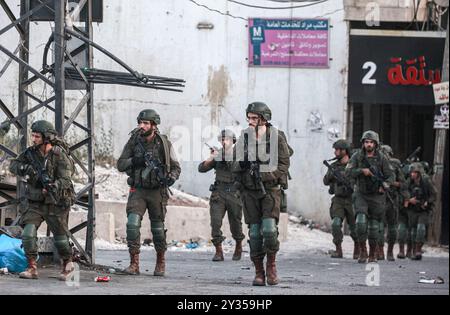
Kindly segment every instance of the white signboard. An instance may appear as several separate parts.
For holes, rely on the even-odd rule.
[[[436,105],[447,104],[449,103],[449,81],[433,85],[434,94],[435,98],[435,103]]]

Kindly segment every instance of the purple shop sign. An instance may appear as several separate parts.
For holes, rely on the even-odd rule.
[[[257,67],[282,67],[305,68],[329,68],[329,19],[266,19],[254,18],[249,20],[249,65]]]

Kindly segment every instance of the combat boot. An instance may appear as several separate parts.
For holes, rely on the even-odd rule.
[[[130,275],[138,275],[140,274],[139,267],[139,254],[137,253],[130,253],[130,266],[125,269],[124,272]]]
[[[414,260],[421,260],[422,258],[422,249],[423,243],[416,243],[414,248],[413,249],[413,254],[411,259]]]
[[[217,244],[219,245],[215,245],[216,251],[216,252],[212,260],[213,261],[215,262],[224,261],[224,256],[222,246],[222,244]]]
[[[370,241],[369,242],[369,252],[368,263],[376,263],[377,261],[377,250],[378,246],[376,242]]]
[[[20,278],[25,279],[38,279],[37,264],[36,259],[34,258],[28,258],[28,267],[25,271],[20,273],[19,276]]]
[[[267,257],[266,273],[267,277],[267,284],[272,285],[278,285],[279,281],[277,276],[276,263],[276,254],[268,254]]]
[[[157,254],[157,260],[154,272],[154,276],[158,276],[163,277],[165,274],[165,251],[158,251]]]
[[[341,243],[337,243],[335,244],[336,246],[336,251],[332,253],[331,258],[343,258],[342,244]]]
[[[399,243],[399,252],[397,256],[398,259],[404,259],[406,258],[405,251],[405,244],[403,243]]]
[[[367,261],[368,256],[366,242],[361,242],[360,245],[360,253],[358,261],[358,263],[365,264]]]
[[[384,248],[384,244],[382,245],[377,245],[377,256],[376,254],[377,260],[381,261],[385,260]]]
[[[388,243],[387,258],[388,261],[395,261],[394,255],[393,252],[394,247],[395,243]]]
[[[263,258],[252,258],[255,268],[255,277],[252,284],[254,286],[265,286],[266,284],[264,265]]]
[[[408,242],[407,247],[406,257],[410,259],[412,258],[413,245],[412,242]]]
[[[360,244],[358,242],[354,242],[353,259],[356,260],[359,258],[360,254]]]
[[[61,281],[66,281],[71,278],[73,271],[75,270],[74,265],[71,259],[66,259],[68,260],[63,260],[62,270],[59,277],[57,278]]]
[[[237,261],[241,260],[242,254],[242,241],[236,241],[236,245],[234,253],[232,259],[233,261]]]

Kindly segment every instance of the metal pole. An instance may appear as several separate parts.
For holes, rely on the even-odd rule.
[[[29,88],[22,83],[28,80],[28,68],[22,64],[19,64],[19,71],[18,86],[19,90],[18,97],[18,115],[22,114],[28,110],[28,98],[25,91]],[[19,58],[29,64],[29,40],[30,22],[28,17],[20,23],[22,29],[24,33],[20,35],[21,39],[21,44],[19,50]],[[19,148],[19,152],[23,152],[27,148],[28,134],[28,118],[26,114],[21,118],[20,123],[24,128],[19,129],[19,137],[21,137]],[[17,198],[22,201],[25,196],[25,184],[21,181],[17,180]],[[21,0],[20,5],[20,15],[23,16],[30,10],[30,0]],[[21,203],[18,207],[19,212],[22,212],[24,205]]]
[[[92,264],[95,264],[95,247],[94,242],[95,238],[96,222],[95,195],[95,167],[94,144],[94,104],[93,100],[94,84],[90,83],[86,85],[86,93],[88,93],[89,97],[87,104],[87,126],[90,133],[88,139],[89,139],[88,146],[88,171],[91,176],[91,186],[88,197],[88,220],[86,240],[86,246],[85,246],[87,254],[91,257]],[[92,13],[92,0],[88,0],[86,4],[87,8],[87,12],[85,24],[86,31],[91,41],[93,40]],[[93,69],[93,48],[90,44],[86,50],[87,56],[88,67]]]
[[[55,126],[56,130],[60,136],[64,136],[64,118],[65,108],[64,104],[65,88],[64,62],[65,44],[65,38],[64,34],[65,24],[65,0],[55,1],[55,25],[54,36],[55,66],[54,70],[55,82]]]
[[[439,245],[441,240],[442,220],[442,194],[443,178],[444,168],[445,150],[447,133],[448,133],[447,129],[436,129],[434,164],[434,172],[433,181],[436,187],[437,193],[437,198],[433,215],[432,224],[429,233],[429,240],[432,245]],[[449,22],[447,16],[447,35],[444,53],[443,72],[443,82],[444,82],[449,80]]]

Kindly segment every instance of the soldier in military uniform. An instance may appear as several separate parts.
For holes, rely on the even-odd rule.
[[[154,276],[165,276],[165,253],[167,249],[165,225],[164,227],[167,203],[169,198],[168,190],[180,176],[181,170],[179,163],[176,158],[172,145],[167,136],[160,134],[157,126],[161,123],[159,114],[153,110],[149,109],[141,112],[137,118],[138,126],[133,132],[120,157],[117,164],[119,172],[127,172],[130,189],[127,207],[127,240],[130,256],[130,266],[124,270],[127,274],[139,275],[140,234],[141,222],[146,211],[148,209],[154,243],[157,255],[157,259],[154,272]]]
[[[333,242],[336,247],[336,251],[330,256],[333,258],[343,258],[342,244],[343,238],[342,226],[345,219],[346,219],[350,230],[350,234],[354,242],[353,259],[359,259],[359,245],[356,234],[355,225],[355,215],[353,209],[352,201],[353,185],[355,183],[345,176],[345,168],[350,158],[351,146],[349,142],[345,140],[338,140],[333,145],[335,157],[335,162],[331,164],[331,169],[329,168],[323,179],[324,185],[330,186],[329,193],[333,195],[332,202],[330,209],[330,214],[332,221],[332,228]]]
[[[242,204],[236,184],[236,174],[232,172],[231,168],[234,154],[233,145],[236,141],[236,137],[231,130],[223,130],[218,138],[222,145],[222,149],[218,150],[212,149],[211,156],[199,165],[198,169],[200,173],[205,173],[215,168],[216,173],[215,182],[210,189],[212,192],[210,199],[210,210],[212,234],[212,241],[216,249],[213,261],[224,261],[222,243],[225,239],[221,231],[222,221],[227,211],[232,237],[237,242],[232,260],[237,261],[241,259],[242,251],[242,242],[245,237],[242,231]]]
[[[22,215],[20,223],[23,228],[22,240],[24,249],[28,262],[28,269],[20,274],[20,278],[31,279],[37,279],[38,275],[36,259],[38,254],[37,250],[37,230],[44,220],[53,233],[55,246],[63,262],[63,269],[58,279],[66,281],[74,269],[72,261],[72,249],[69,243],[68,220],[70,208],[74,201],[75,195],[71,177],[74,171],[74,165],[69,155],[67,145],[56,137],[56,131],[51,123],[41,120],[33,123],[31,127],[33,145],[11,162],[10,170],[13,174],[26,178],[26,196],[29,205]],[[46,170],[39,176],[38,174],[42,169]],[[35,168],[39,165],[40,170]]]
[[[416,260],[422,260],[422,247],[426,240],[426,236],[427,226],[429,222],[429,215],[433,211],[437,196],[436,189],[430,177],[426,174],[422,164],[420,163],[413,163],[410,168],[410,176],[407,182],[408,192],[410,198],[405,200],[404,205],[408,210],[408,216],[410,227],[411,239],[413,243],[413,251],[411,259]]]
[[[386,201],[386,191],[394,181],[394,173],[387,158],[379,150],[380,139],[378,134],[373,131],[366,131],[361,138],[362,148],[353,155],[346,168],[346,173],[356,180],[355,191],[353,197],[353,204],[356,215],[356,231],[358,239],[360,243],[360,252],[359,263],[366,263],[368,258],[369,263],[377,261],[377,245],[379,237],[380,223],[383,219],[384,210]],[[369,256],[367,253],[366,240],[369,239]]]
[[[266,283],[266,271],[267,273],[267,284],[276,286],[279,282],[276,267],[276,255],[279,250],[278,231],[278,223],[280,215],[281,193],[281,187],[287,185],[290,157],[293,153],[287,143],[285,135],[269,123],[272,117],[272,112],[266,104],[256,101],[248,106],[246,112],[249,128],[244,130],[236,145],[237,159],[234,170],[240,173],[243,189],[242,196],[245,221],[249,226],[249,233],[250,255],[255,267],[256,273],[253,285],[263,287]],[[267,254],[267,261],[266,270],[264,270],[264,259]]]
[[[380,230],[378,248],[378,260],[384,260],[385,258],[384,254],[385,234],[385,227],[387,224],[387,240],[388,244],[387,257],[387,261],[395,261],[393,252],[394,246],[397,240],[398,221],[399,211],[404,199],[408,197],[405,178],[402,170],[401,161],[394,158],[394,154],[392,148],[388,145],[382,145],[381,150],[387,157],[394,171],[395,179],[391,187],[391,197],[394,203],[393,203],[387,197],[384,220],[380,222]]]

